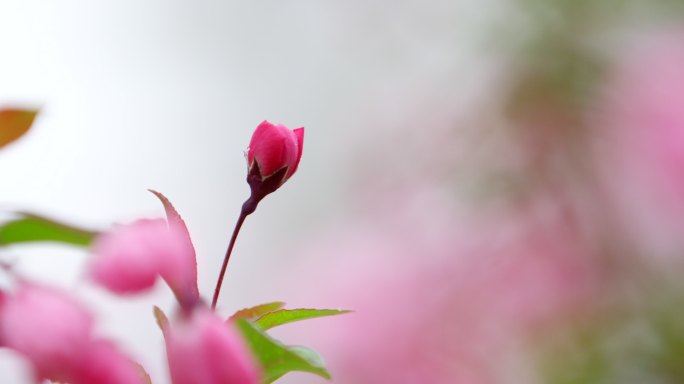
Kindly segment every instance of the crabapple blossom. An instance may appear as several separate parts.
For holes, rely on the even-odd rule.
[[[227,324],[207,309],[198,307],[191,314],[182,314],[179,319],[165,330],[165,337],[169,367],[173,384],[256,384],[260,382],[258,369],[251,354],[232,324]]]
[[[52,289],[27,283],[20,283],[15,292],[7,297],[0,313],[0,334],[5,346],[24,356],[32,365],[37,380],[47,379],[74,384],[129,384],[142,383],[142,377],[133,363],[108,342],[92,337],[93,318],[85,309],[69,296]]]
[[[596,126],[601,127],[601,140],[596,140],[596,150],[606,190],[610,192],[611,203],[618,208],[617,213],[622,216],[615,221],[626,231],[625,240],[636,241],[652,249],[648,253],[664,255],[678,254],[681,247],[681,227],[684,222],[684,205],[681,197],[684,192],[684,110],[681,103],[684,98],[684,46],[684,26],[652,31],[629,43],[627,49],[618,53],[614,69],[602,89],[598,113],[594,114]],[[649,256],[649,260],[656,260],[654,256]]]
[[[151,220],[143,219],[127,225],[118,226],[96,239],[93,249],[95,256],[90,265],[89,273],[93,280],[115,293],[122,294],[140,292],[152,287],[156,280],[157,276],[161,276],[171,288],[181,303],[195,302],[198,300],[196,276],[193,272],[196,267],[194,253],[188,249],[181,231],[174,226],[168,226],[164,219]]]

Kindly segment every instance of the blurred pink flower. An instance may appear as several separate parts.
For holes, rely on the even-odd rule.
[[[250,173],[256,168],[262,181],[271,176],[281,169],[285,168],[286,170],[279,184],[283,183],[293,175],[297,169],[302,153],[303,148],[304,128],[299,128],[291,130],[284,126],[263,121],[256,129],[252,136],[247,154],[247,159],[249,166]]]
[[[401,224],[406,205],[398,205],[404,209],[377,215],[368,226],[358,226],[349,233],[335,232],[328,245],[315,248],[311,253],[318,258],[324,255],[325,265],[314,266],[321,277],[320,301],[355,310],[352,315],[335,320],[335,329],[326,328],[322,321],[311,325],[310,342],[324,353],[337,382],[361,384],[390,383],[472,384],[525,382],[524,355],[521,344],[536,331],[583,310],[596,293],[597,284],[590,246],[559,209],[541,204],[479,220],[438,219],[440,203],[435,207],[423,206],[424,216],[412,215],[409,226]],[[303,289],[310,296],[309,282]]]
[[[155,283],[157,276],[161,276],[167,283],[181,303],[197,300],[197,287],[196,276],[193,272],[195,267],[194,252],[185,240],[185,234],[175,226],[168,226],[164,219],[150,220],[142,219],[127,225],[118,226],[98,237],[93,248],[94,256],[89,267],[89,273],[92,279],[113,292],[121,294],[140,292],[149,288]]]
[[[6,346],[25,356],[32,364],[37,380],[47,379],[74,384],[90,384],[94,383],[113,384],[127,384],[142,383],[142,378],[133,363],[120,353],[110,344],[92,337],[93,320],[89,313],[71,298],[54,290],[22,282],[13,295],[8,297],[0,313],[0,334]]]
[[[198,307],[191,313],[183,313],[177,321],[169,326],[165,331],[166,346],[170,372],[173,384],[256,384],[260,382],[260,372],[250,352],[241,337],[231,324],[227,324],[207,309]]]
[[[611,194],[611,203],[617,204],[618,223],[629,231],[629,241],[641,241],[661,252],[652,250],[648,253],[668,253],[663,247],[682,246],[680,232],[681,227],[684,223],[684,120],[684,44],[684,28],[657,31],[641,35],[629,43],[626,49],[618,55],[616,64],[602,93],[603,98],[594,124],[600,128],[597,149],[606,188]]]
[[[112,343],[102,340],[94,340],[88,347],[86,351],[81,364],[78,369],[73,372],[73,376],[64,381],[70,384],[91,384],[95,383],[100,384],[133,384],[138,383],[143,384],[147,384],[146,374],[143,369],[120,352],[116,348]]]

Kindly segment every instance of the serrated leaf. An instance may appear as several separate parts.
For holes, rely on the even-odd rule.
[[[313,309],[281,309],[267,313],[259,317],[254,323],[262,329],[267,330],[276,326],[285,324],[314,318],[337,315],[351,312],[347,310]]]
[[[243,336],[260,363],[263,370],[263,380],[264,384],[271,383],[289,372],[296,371],[312,373],[317,375],[326,379],[331,379],[331,375],[325,367],[323,361],[315,351],[304,347],[289,347],[282,344],[269,336],[250,322],[244,319],[238,319],[236,323]]]
[[[16,140],[25,134],[31,127],[37,114],[37,110],[28,110],[9,108],[4,109],[0,109],[0,148]]]
[[[56,242],[80,246],[88,246],[98,234],[98,232],[83,229],[44,217],[31,214],[22,214],[19,218],[8,221],[0,225],[0,246],[4,246],[13,244],[31,242]]]
[[[164,333],[166,332],[169,326],[169,322],[167,317],[163,311],[158,307],[154,305],[153,309],[153,313],[158,326],[159,326],[160,330]]]
[[[167,198],[161,193],[155,190],[149,189],[149,191],[157,197],[161,202],[164,208],[165,212],[167,216],[167,221],[169,225],[178,228],[185,236],[185,240],[187,244],[190,251],[191,249],[194,257],[195,252],[189,232],[186,225],[184,221],[180,215],[172,204],[168,198]]]
[[[233,321],[239,319],[244,319],[252,321],[270,312],[275,311],[283,307],[286,304],[282,302],[271,302],[251,307],[242,309],[234,313],[228,320]]]

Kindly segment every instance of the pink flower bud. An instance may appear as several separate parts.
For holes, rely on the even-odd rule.
[[[304,128],[300,128],[291,130],[282,125],[274,125],[267,121],[263,121],[256,129],[251,139],[247,155],[250,173],[256,169],[262,181],[267,178],[272,176],[279,171],[285,169],[279,182],[280,185],[286,181],[295,173],[302,155],[303,144]]]
[[[164,219],[140,220],[128,225],[119,226],[101,236],[96,240],[93,250],[95,255],[89,267],[89,273],[93,280],[115,293],[121,294],[141,292],[152,287],[156,280],[157,276],[161,276],[171,288],[181,304],[192,304],[198,300],[194,253],[184,240],[184,234],[174,226],[169,227]]]
[[[173,384],[255,384],[260,383],[260,372],[250,352],[237,332],[231,324],[226,323],[208,310],[199,308],[186,316],[182,317],[165,332],[167,353],[170,372]]]
[[[31,362],[37,380],[47,379],[74,384],[89,384],[93,383],[112,384],[142,383],[141,377],[133,364],[110,344],[92,338],[93,320],[89,313],[74,300],[60,292],[39,286],[23,283],[17,289],[15,293],[7,298],[0,312],[0,334],[5,346],[14,350],[26,357]]]
[[[274,125],[265,120],[257,128],[253,134],[247,154],[248,168],[247,181],[251,189],[251,195],[249,199],[243,206],[244,214],[252,214],[260,200],[276,190],[292,176],[297,169],[302,154],[303,144],[304,128],[291,130],[282,125]]]

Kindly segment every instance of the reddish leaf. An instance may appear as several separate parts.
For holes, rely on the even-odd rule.
[[[155,195],[160,200],[164,207],[167,217],[167,221],[169,225],[177,229],[184,234],[184,239],[186,250],[195,261],[193,265],[193,270],[189,272],[194,276],[193,281],[197,282],[197,276],[196,253],[189,232],[185,223],[179,214],[168,199],[161,193],[150,189],[149,191]],[[195,282],[193,295],[194,299],[199,300],[199,292]]]
[[[153,308],[153,313],[158,326],[162,331],[165,334],[169,326],[169,322],[167,316],[159,307],[155,306]]]
[[[37,110],[26,110],[10,108],[5,109],[0,109],[0,148],[16,140],[25,134],[30,129],[37,114]]]
[[[252,321],[257,319],[262,316],[266,314],[277,310],[283,307],[286,304],[282,302],[270,302],[272,303],[267,303],[248,308],[242,309],[233,314],[228,320],[233,321],[239,319],[244,319]]]

